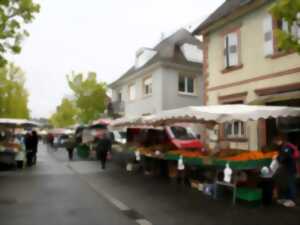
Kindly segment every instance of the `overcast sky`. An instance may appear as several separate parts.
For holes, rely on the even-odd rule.
[[[162,32],[169,33],[190,23],[194,24],[202,20],[225,0],[211,0],[207,1],[201,0],[35,0],[41,4],[41,11],[34,22],[27,26],[30,36],[23,42],[23,50],[21,54],[13,57],[13,61],[25,71],[27,76],[27,81],[26,85],[30,93],[30,109],[33,117],[49,117],[64,96],[71,93],[67,86],[66,75],[72,71],[80,72],[93,71],[97,72],[99,80],[109,83],[123,74],[133,63],[136,50],[142,47],[151,47],[159,41]]]

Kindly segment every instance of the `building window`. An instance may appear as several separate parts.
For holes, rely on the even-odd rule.
[[[263,21],[264,41],[264,52],[265,56],[271,56],[275,53],[280,53],[282,50],[277,47],[274,43],[276,43],[276,39],[274,36],[274,29],[278,29],[282,31],[290,34],[293,39],[298,40],[300,39],[300,28],[299,24],[297,24],[296,20],[289,28],[289,26],[288,22],[286,20],[282,19],[275,21],[272,17],[271,15],[267,15],[264,19]]]
[[[121,102],[122,100],[122,93],[120,92],[118,92],[117,98],[118,102]]]
[[[239,59],[239,50],[240,52],[239,45],[239,32],[231,32],[233,33],[229,33],[224,36],[224,64],[225,68],[228,68],[241,65],[240,64]]]
[[[222,138],[229,139],[244,139],[247,137],[246,130],[246,123],[242,121],[236,120],[234,120],[230,122],[223,123],[221,127],[222,131]],[[239,94],[231,95],[231,99],[229,100],[230,95],[226,97],[228,97],[229,98],[225,100],[227,101],[221,101],[221,104],[235,105],[236,104],[244,104],[245,99],[247,95],[247,93],[241,93]]]
[[[193,94],[195,93],[195,89],[194,87],[195,83],[195,79],[193,77],[187,76],[179,76],[178,85],[178,90],[180,93],[189,94]]]
[[[143,85],[144,96],[148,96],[152,94],[152,78],[150,77],[145,79],[144,78]]]
[[[136,89],[135,84],[133,84],[129,86],[129,100],[132,101],[136,99]]]
[[[245,133],[245,123],[241,121],[231,121],[233,122],[224,123],[224,136],[227,138],[244,138],[246,136]]]

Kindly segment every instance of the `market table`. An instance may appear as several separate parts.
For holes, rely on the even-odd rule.
[[[1,151],[0,154],[0,163],[2,164],[9,165],[13,165],[15,163],[15,159],[16,153],[14,151],[6,150],[5,151]]]
[[[230,165],[231,169],[236,170],[250,170],[260,168],[265,166],[269,166],[272,160],[273,159],[265,159],[253,160],[233,161],[220,159],[212,158],[208,157],[198,158],[183,157],[183,160],[186,165],[207,166],[213,166],[219,168],[224,168],[228,162]],[[176,161],[179,159],[179,155],[169,154],[165,154],[165,160],[171,160]]]

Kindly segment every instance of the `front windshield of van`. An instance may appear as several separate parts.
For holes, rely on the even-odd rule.
[[[195,134],[193,132],[190,128],[181,127],[179,126],[173,126],[175,127],[171,127],[170,129],[175,139],[184,140],[191,140],[196,138]]]

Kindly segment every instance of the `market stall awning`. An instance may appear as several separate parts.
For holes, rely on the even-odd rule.
[[[120,127],[124,127],[137,126],[141,126],[145,125],[146,121],[146,118],[150,118],[150,116],[145,117],[141,116],[142,117],[133,117],[129,118],[125,117],[114,120],[110,125],[110,126],[115,128]]]
[[[38,123],[25,119],[16,119],[4,118],[0,118],[0,126],[4,126],[16,128],[14,127],[38,127],[39,125]]]
[[[104,119],[103,118],[93,121],[89,127],[89,128],[104,129],[111,124],[112,121],[109,119]]]
[[[60,128],[56,128],[51,130],[47,133],[50,133],[54,135],[69,135],[74,134],[74,131],[70,129]]]
[[[193,106],[187,107],[171,110],[161,112],[154,115],[145,117],[130,118],[124,118],[117,120],[112,123],[112,126],[130,126],[139,125],[160,126],[177,123],[220,123],[229,122],[234,120],[247,121],[271,118],[286,117],[296,117],[300,116],[300,108],[284,107],[262,106],[236,105],[215,105],[211,106]]]

